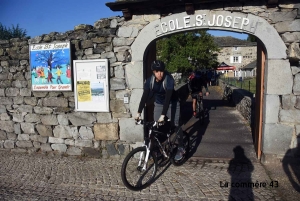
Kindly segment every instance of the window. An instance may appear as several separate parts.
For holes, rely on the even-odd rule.
[[[234,51],[237,51],[238,49],[238,47],[234,47]]]
[[[239,57],[235,56],[233,58],[233,63],[237,63],[238,62],[238,58]]]

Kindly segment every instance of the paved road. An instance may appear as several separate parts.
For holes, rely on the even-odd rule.
[[[118,159],[105,159],[83,158],[52,156],[47,156],[36,153],[32,155],[0,151],[0,158],[1,162],[0,171],[0,200],[107,200],[228,200],[231,195],[231,200],[282,200],[276,192],[276,188],[268,186],[271,181],[260,163],[251,163],[249,160],[242,163],[236,163],[236,161],[190,160],[182,166],[176,167],[171,165],[161,168],[158,174],[157,179],[150,187],[140,192],[134,192],[127,189],[122,183],[120,176],[120,171],[122,160]],[[235,187],[230,187],[232,182],[235,186],[241,185],[242,182],[266,182],[267,186],[255,188]],[[226,182],[230,183],[226,188]]]
[[[185,125],[184,128],[191,136],[191,140],[193,141],[193,149],[192,154],[194,157],[215,158],[226,158],[231,159],[235,157],[233,149],[237,146],[239,146],[243,148],[245,156],[252,160],[256,160],[256,156],[252,138],[251,129],[238,111],[234,107],[230,107],[222,98],[219,86],[209,86],[210,95],[204,98],[204,105],[207,109],[207,113],[204,125],[201,125],[198,118],[192,117],[192,101],[190,97],[184,107],[184,112],[183,116]]]

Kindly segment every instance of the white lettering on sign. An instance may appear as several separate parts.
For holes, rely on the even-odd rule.
[[[32,50],[30,51],[37,51],[46,50],[61,49],[65,49],[69,48],[69,43],[63,42],[65,43],[57,43],[41,44],[31,45],[30,49]]]
[[[250,24],[250,20],[248,18],[228,15],[227,16],[214,14],[208,17],[207,16],[206,14],[199,14],[194,16],[186,16],[181,19],[172,19],[168,21],[161,22],[160,25],[155,25],[156,36],[177,30],[183,29],[187,29],[193,27],[199,27],[203,26],[207,27],[222,27],[236,29],[240,29],[242,30],[246,28]],[[256,31],[252,29],[251,28],[251,32],[255,32]],[[250,31],[250,29],[247,29],[247,31]]]

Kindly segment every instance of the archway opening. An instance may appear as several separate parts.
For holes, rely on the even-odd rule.
[[[216,51],[212,51],[211,57],[205,59],[211,59],[216,57],[217,62],[208,67],[208,63],[203,59],[191,59],[191,55],[195,55],[195,52],[190,52],[192,48],[178,44],[174,47],[176,50],[172,53],[175,58],[163,56],[162,49],[162,45],[166,46],[167,42],[161,42],[168,40],[174,40],[174,37],[180,40],[187,40],[182,36],[187,36],[190,32],[184,32],[180,33],[175,33],[155,40],[150,43],[146,49],[144,56],[144,79],[152,75],[150,67],[151,60],[159,59],[174,65],[166,68],[172,73],[182,73],[183,80],[192,71],[199,70],[207,76],[207,72],[212,71],[216,80],[212,83],[207,80],[208,87],[212,94],[211,98],[206,96],[203,101],[206,106],[207,112],[206,120],[204,125],[200,125],[197,119],[192,117],[192,102],[190,97],[182,107],[183,126],[186,131],[189,132],[194,142],[194,157],[217,158],[230,158],[232,151],[232,147],[242,144],[254,159],[256,151],[256,157],[260,158],[261,148],[261,131],[264,75],[263,76],[266,51],[262,42],[254,36],[255,41],[251,42],[228,36],[218,37],[214,37],[214,42],[218,44],[219,48],[216,55]],[[230,85],[235,96],[244,96],[250,100],[250,107],[238,112],[235,108],[246,106],[240,103],[245,100],[235,98],[235,103],[228,104],[222,100],[223,90],[222,85]],[[217,66],[223,62],[236,66],[234,70],[217,70]],[[146,118],[153,121],[153,104],[148,104],[146,111]],[[240,114],[246,110],[250,110],[250,114]],[[247,67],[251,62],[255,64],[253,68]],[[178,65],[178,62],[185,63],[185,67]],[[196,35],[200,36],[200,32],[195,31]],[[207,34],[206,30],[201,30],[203,35],[203,33]],[[221,44],[221,40],[225,40],[225,44]],[[185,41],[180,44],[189,44]],[[224,112],[224,108],[229,109]],[[174,44],[174,41],[169,42]],[[204,46],[208,44],[203,43]]]

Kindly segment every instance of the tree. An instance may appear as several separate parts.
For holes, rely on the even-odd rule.
[[[207,68],[211,68],[217,65],[217,59],[215,53],[219,51],[218,46],[214,42],[213,37],[204,30],[197,31],[188,32],[184,33],[176,34],[169,36],[157,41],[157,58],[165,62],[166,63],[166,67],[169,72],[180,72],[184,73],[187,71],[191,70]]]
[[[8,40],[12,38],[21,38],[26,37],[26,33],[27,33],[26,29],[23,29],[19,27],[19,25],[18,23],[15,27],[13,24],[11,28],[8,28],[1,23],[0,24],[0,40]]]
[[[253,35],[248,35],[247,40],[248,41],[253,42],[257,42],[257,40],[255,36]]]
[[[58,66],[66,61],[66,57],[64,51],[62,50],[51,50],[47,51],[41,51],[35,52],[35,62],[39,63],[40,64],[45,66],[45,65],[50,67],[50,71],[52,71],[52,69],[54,66]]]

